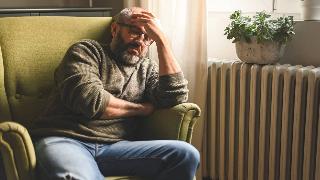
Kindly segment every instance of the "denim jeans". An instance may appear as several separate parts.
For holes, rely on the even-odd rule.
[[[192,180],[194,176],[200,160],[199,152],[191,145],[183,141],[171,140],[135,141],[122,141],[108,144],[108,143],[103,144],[99,143],[86,142],[66,137],[46,137],[35,141],[35,146],[37,161],[37,169],[41,179],[58,179],[103,180],[105,176],[138,176],[154,180]]]

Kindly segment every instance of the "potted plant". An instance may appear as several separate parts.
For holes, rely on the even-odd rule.
[[[248,63],[269,64],[273,63],[278,62],[283,54],[285,45],[292,37],[295,33],[293,28],[294,24],[292,16],[286,16],[272,19],[270,14],[268,14],[264,11],[258,12],[252,17],[242,15],[241,11],[235,11],[230,17],[231,22],[225,29],[225,35],[227,35],[227,39],[233,39],[232,42],[236,44],[236,52],[239,59],[243,61]]]

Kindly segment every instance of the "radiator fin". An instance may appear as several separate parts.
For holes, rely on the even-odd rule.
[[[320,68],[285,65],[264,65],[248,64],[237,61],[213,62],[209,69],[209,110],[208,133],[209,171],[212,179],[227,180],[295,180],[318,180],[320,176],[320,125],[319,121],[320,93]]]

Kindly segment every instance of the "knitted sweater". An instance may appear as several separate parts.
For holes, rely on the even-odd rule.
[[[169,75],[159,76],[157,63],[147,58],[142,59],[136,64],[132,66],[125,66],[112,59],[107,46],[100,44],[96,41],[92,40],[82,40],[69,48],[64,58],[56,70],[54,76],[55,82],[55,86],[48,102],[47,107],[43,114],[38,118],[31,130],[32,137],[53,136],[66,136],[84,140],[108,142],[114,142],[122,140],[129,140],[134,138],[140,117],[135,117],[112,119],[100,119],[100,117],[108,105],[110,94],[118,98],[135,103],[147,102],[151,102],[157,107],[167,107],[182,103],[187,101],[188,95],[187,82],[184,78],[182,73],[178,73]]]

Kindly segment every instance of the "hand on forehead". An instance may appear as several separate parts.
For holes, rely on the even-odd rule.
[[[144,9],[139,7],[132,7],[134,8],[130,8],[131,12],[129,18],[128,16],[123,19],[124,23],[125,23],[129,24],[134,25],[139,29],[144,32],[145,32],[144,23],[146,23],[151,20],[155,19],[155,16],[151,13]]]
[[[136,28],[145,33],[146,33],[146,27],[151,33],[151,29],[155,30],[156,28],[161,29],[160,21],[150,12],[142,8],[138,7],[134,7],[130,8],[127,8],[123,10],[122,22],[135,26]]]
[[[139,7],[134,7],[130,8],[132,13],[129,17],[124,20],[128,22],[126,23],[130,23],[132,21],[136,21],[138,20],[143,22],[144,21],[150,20],[156,17],[151,13],[144,9]]]

